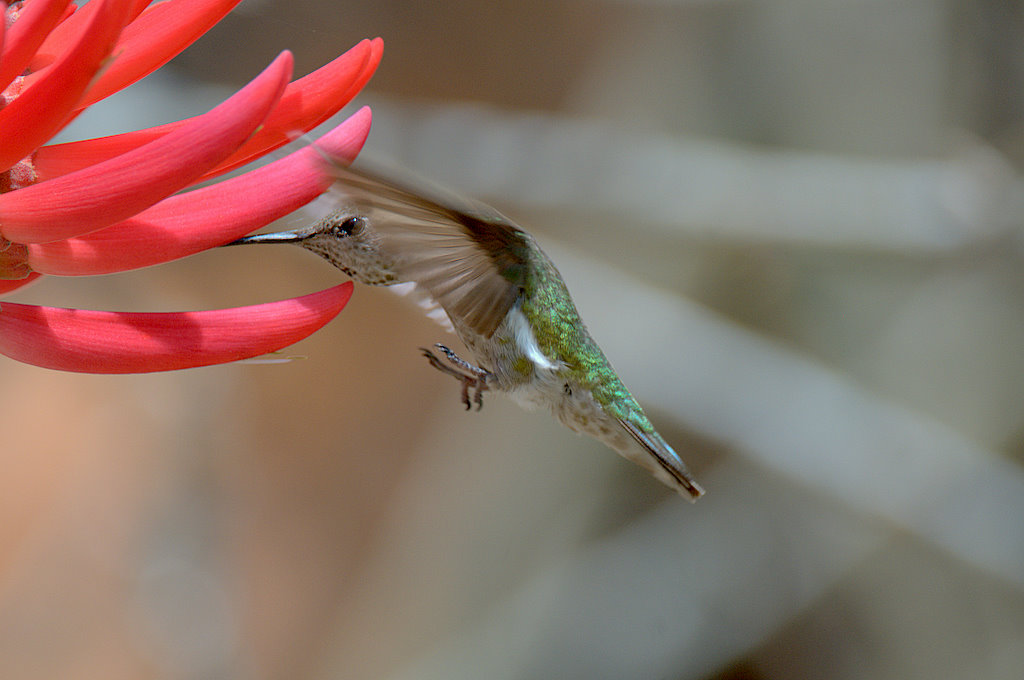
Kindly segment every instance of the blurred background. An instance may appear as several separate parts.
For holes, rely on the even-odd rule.
[[[83,376],[46,371],[0,358],[6,388],[0,395],[0,675],[4,678],[277,678],[683,680],[1019,678],[1024,662],[1024,281],[1021,270],[1024,140],[1024,5],[1003,0],[491,0],[487,2],[249,0],[169,66],[76,120],[69,137],[88,137],[155,125],[204,112],[258,72],[283,48],[295,52],[297,77],[318,67],[366,36],[385,38],[384,62],[356,105],[371,104],[375,121],[367,151],[495,205],[533,232],[562,270],[584,318],[623,378],[709,492],[692,506],[601,445],[492,394],[481,412],[464,413],[455,383],[428,367],[416,347],[457,342],[406,301],[382,289],[361,287],[337,321],[287,352],[299,359],[280,365],[240,364],[145,376]],[[183,310],[258,303],[336,284],[340,272],[297,248],[213,251],[149,270],[80,280],[49,278],[11,296],[14,301],[98,309]],[[295,227],[317,217],[315,207],[276,226]]]

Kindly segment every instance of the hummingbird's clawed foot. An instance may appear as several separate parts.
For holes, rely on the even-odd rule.
[[[462,384],[462,403],[466,405],[466,410],[470,410],[472,402],[477,405],[477,410],[481,409],[483,404],[482,393],[488,389],[487,380],[492,377],[491,373],[462,359],[446,346],[437,343],[435,347],[442,351],[450,362],[465,371],[465,373],[443,363],[432,351],[425,348],[419,348],[423,354],[434,368],[459,380]],[[469,394],[470,388],[475,391],[471,402]]]

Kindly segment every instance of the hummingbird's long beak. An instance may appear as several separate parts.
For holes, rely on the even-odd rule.
[[[251,244],[274,243],[297,243],[307,238],[311,235],[302,231],[287,231],[272,233],[256,234],[241,238],[226,244],[226,246]]]

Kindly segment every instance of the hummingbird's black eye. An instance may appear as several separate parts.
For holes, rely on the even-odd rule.
[[[335,235],[340,236],[347,236],[358,235],[365,229],[365,219],[357,216],[347,218],[340,222],[335,224],[333,228]]]

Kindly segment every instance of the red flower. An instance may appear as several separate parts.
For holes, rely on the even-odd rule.
[[[169,261],[230,242],[310,202],[330,186],[322,155],[351,161],[362,147],[371,126],[369,108],[361,109],[311,146],[243,175],[182,194],[170,195],[197,182],[223,174],[282,145],[324,121],[352,99],[370,77],[381,59],[381,40],[365,40],[316,72],[291,82],[292,56],[286,51],[249,84],[209,113],[167,125],[98,139],[43,146],[83,109],[154,71],[194,41],[232,9],[240,0],[167,0],[148,7],[150,0],[92,0],[76,11],[68,0],[28,0],[8,6],[6,26],[0,21],[0,275],[0,295],[46,274],[70,276],[117,272]],[[0,303],[0,353],[21,361],[60,370],[112,373],[170,370],[237,360],[275,351],[311,334],[335,316],[351,296],[350,283],[287,301],[234,309],[179,313],[125,313],[72,310]]]

